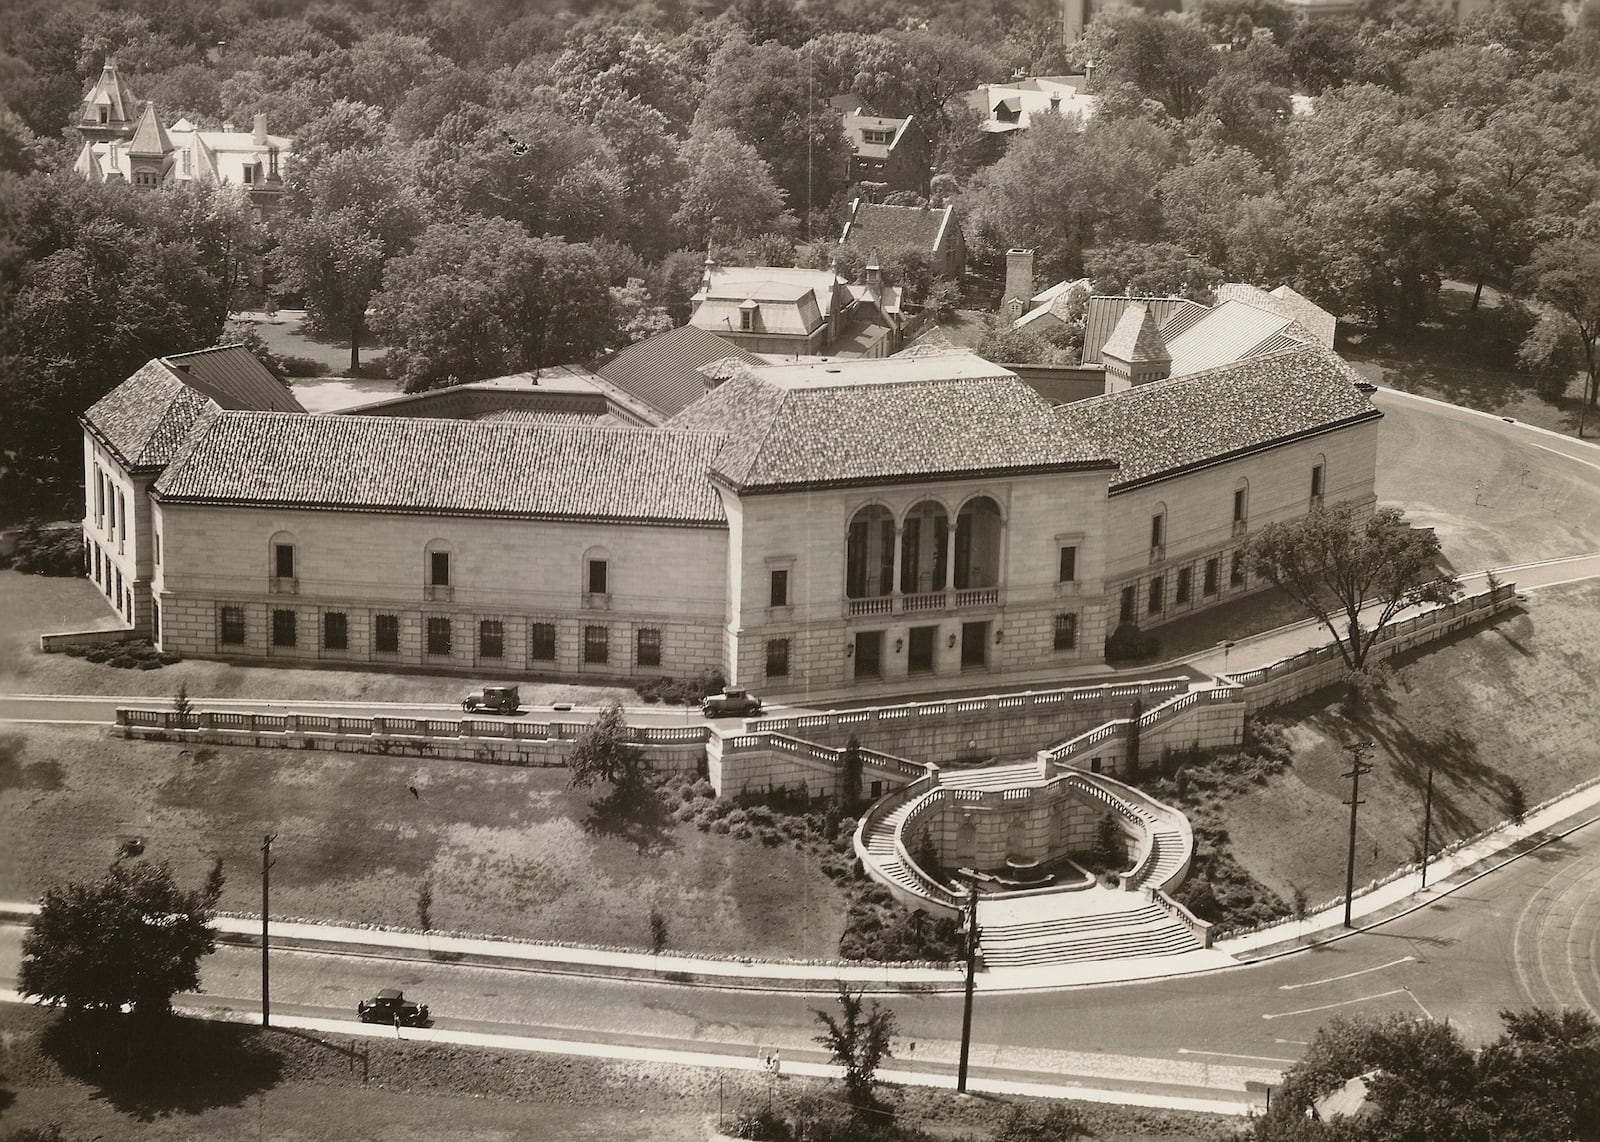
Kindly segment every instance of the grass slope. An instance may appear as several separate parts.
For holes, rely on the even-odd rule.
[[[589,795],[567,790],[565,769],[520,769],[468,763],[335,753],[127,742],[84,727],[16,727],[0,734],[0,898],[35,899],[48,884],[105,870],[122,836],[144,836],[148,857],[170,859],[182,883],[199,882],[213,856],[222,856],[229,876],[221,907],[250,913],[258,908],[256,868],[261,835],[276,832],[273,911],[285,916],[415,927],[418,890],[425,879],[433,883],[433,928],[647,948],[652,905],[670,917],[672,947],[755,955],[836,956],[842,927],[843,897],[810,858],[790,845],[772,847],[666,820],[639,844],[585,828]]]

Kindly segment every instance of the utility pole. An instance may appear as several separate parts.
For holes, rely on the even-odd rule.
[[[1357,828],[1357,808],[1361,802],[1359,798],[1359,778],[1363,775],[1372,771],[1372,765],[1364,760],[1375,746],[1369,741],[1353,743],[1346,747],[1352,755],[1352,770],[1340,776],[1352,779],[1351,798],[1347,803],[1350,807],[1349,840],[1347,860],[1346,894],[1344,914],[1344,928],[1353,928],[1352,919],[1353,887]]]
[[[262,857],[261,972],[261,989],[262,1023],[263,1028],[270,1026],[269,980],[269,942],[268,927],[269,905],[269,871],[272,864],[271,857],[271,847],[275,839],[275,834],[265,835],[261,849]]]
[[[975,968],[979,937],[979,929],[977,921],[978,905],[978,889],[975,883],[970,885],[967,909],[967,945],[965,991],[962,1032],[958,1072],[957,1093],[966,1093],[967,1084],[975,979]]]
[[[1430,765],[1427,774],[1424,811],[1425,811],[1422,847],[1421,876],[1421,889],[1425,890],[1427,886],[1427,878],[1431,833],[1431,805],[1434,771]]]

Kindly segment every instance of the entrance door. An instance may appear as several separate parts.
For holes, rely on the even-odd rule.
[[[962,627],[961,664],[962,669],[983,669],[986,665],[990,623],[985,622],[963,622]]]
[[[855,664],[854,677],[859,678],[880,678],[882,671],[881,665],[883,636],[883,631],[860,631],[855,635]]]
[[[931,673],[934,669],[935,648],[938,628],[933,626],[910,628],[909,635],[908,670],[912,674],[923,673]]]

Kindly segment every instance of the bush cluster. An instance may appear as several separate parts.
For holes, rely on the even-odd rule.
[[[1154,633],[1141,630],[1135,623],[1126,622],[1119,625],[1106,640],[1104,650],[1107,662],[1126,662],[1155,658],[1160,652],[1160,639]]]
[[[663,702],[670,705],[698,705],[707,694],[720,692],[726,685],[724,674],[715,670],[705,670],[695,677],[687,678],[660,677],[636,686],[636,691],[646,703]]]
[[[68,647],[65,652],[69,657],[82,658],[90,662],[126,669],[153,670],[182,661],[182,656],[175,652],[158,650],[149,640],[130,640],[98,645]]]
[[[8,567],[22,573],[61,577],[74,577],[83,574],[84,547],[81,533],[77,529],[44,530],[36,519],[27,523],[18,539],[16,551],[11,556],[0,556],[0,568]]]

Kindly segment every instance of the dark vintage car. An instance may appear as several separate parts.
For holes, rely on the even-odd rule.
[[[702,713],[706,718],[744,716],[752,716],[759,713],[763,707],[761,700],[744,689],[736,687],[727,687],[720,693],[706,696],[702,703]]]
[[[381,1024],[399,1024],[409,1026],[426,1026],[430,1020],[428,1007],[407,1001],[399,989],[388,988],[380,990],[370,1001],[360,1001],[357,1005],[358,1018],[363,1022]]]
[[[480,690],[469,694],[461,703],[463,710],[467,712],[486,711],[503,715],[514,715],[520,710],[520,698],[517,686],[485,686]]]

